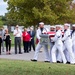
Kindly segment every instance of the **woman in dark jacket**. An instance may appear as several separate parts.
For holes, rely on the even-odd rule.
[[[1,50],[2,38],[2,29],[0,27],[0,56],[1,54]]]
[[[6,50],[6,54],[12,54],[10,53],[11,47],[11,42],[10,35],[8,31],[8,29],[6,29],[5,32],[5,40]]]

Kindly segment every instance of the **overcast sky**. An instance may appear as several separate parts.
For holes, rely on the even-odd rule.
[[[6,10],[7,6],[7,3],[3,2],[3,0],[0,0],[0,15],[5,15],[5,13],[7,12],[7,8]],[[75,1],[75,0],[74,0],[74,1]]]
[[[4,15],[7,11],[6,9],[7,7],[7,3],[3,2],[3,0],[0,0],[0,15]]]

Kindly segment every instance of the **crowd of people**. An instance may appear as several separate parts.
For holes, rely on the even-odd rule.
[[[48,29],[44,27],[44,23],[42,22],[40,22],[39,25],[38,30],[37,28],[36,33],[33,28],[34,27],[30,27],[30,29],[28,32],[27,27],[26,29],[25,27],[23,32],[20,30],[18,25],[16,25],[14,32],[13,30],[14,40],[14,48],[15,54],[22,54],[21,45],[21,41],[23,41],[23,47],[24,53],[30,53],[28,52],[32,50],[31,46],[32,47],[33,47],[34,52],[35,51],[33,59],[30,60],[33,61],[37,61],[39,52],[40,52],[40,50],[43,46],[45,53],[45,62],[49,62],[56,63],[56,62],[58,63],[62,63],[67,64],[65,63],[71,64],[75,64],[75,24],[72,25],[72,28],[70,28],[70,24],[66,23],[65,22],[64,27],[61,25],[50,26],[50,29]],[[9,33],[8,29],[1,28],[0,31],[0,56],[1,54],[1,44],[2,46],[2,51],[4,51],[4,43],[5,41],[6,50],[6,54],[11,54],[11,37]],[[39,42],[41,42],[40,40],[42,39],[40,35],[42,35],[45,34],[49,35],[49,44],[45,44],[43,45]],[[35,33],[36,35],[36,42],[37,44],[35,49],[35,42],[34,37],[35,39]],[[50,45],[50,49],[49,50],[48,45]]]
[[[37,30],[36,37],[38,38],[39,42],[36,47],[33,59],[30,60],[33,61],[37,61],[39,52],[42,46],[43,48],[44,46],[45,56],[45,62],[60,63],[62,63],[67,64],[65,63],[71,64],[75,64],[75,44],[74,39],[75,41],[75,25],[72,25],[72,29],[70,31],[70,24],[66,23],[64,25],[64,31],[62,25],[51,26],[50,28],[50,32],[53,32],[53,34],[50,34],[52,35],[49,34],[49,30],[45,28],[44,27],[44,23],[42,22],[40,23],[39,24],[39,29]],[[39,36],[42,34],[48,34],[49,35],[50,35],[50,43],[50,50],[48,50],[48,44],[42,45],[40,42],[41,39],[43,39]]]
[[[23,40],[23,48],[24,46],[23,50],[24,48],[24,53],[29,53],[30,50],[31,52],[31,47],[32,45],[34,52],[35,50],[35,41],[34,43],[35,31],[34,32],[33,27],[30,27],[30,30],[28,32],[27,27],[26,29],[25,27],[23,32],[20,30],[18,25],[17,25],[13,33],[13,34],[15,37],[15,54],[17,54],[17,45],[19,48],[19,54],[22,54],[21,49],[21,40]]]
[[[34,52],[35,50],[35,43],[34,39],[35,35],[35,30],[34,32],[33,27],[30,27],[30,30],[29,30],[26,28],[25,27],[23,33],[22,30],[21,31],[19,27],[17,24],[13,32],[14,40],[14,48],[15,54],[19,54],[17,53],[22,54],[21,45],[22,47],[21,42],[22,40],[23,42],[23,48],[24,46],[23,50],[24,48],[24,53],[29,53],[30,50],[31,52],[31,47],[32,45]],[[4,47],[6,47],[6,54],[11,54],[11,35],[9,33],[8,29],[1,28],[0,31],[0,54],[1,56],[1,51],[2,51],[4,52]],[[2,46],[2,50],[1,49],[1,45]],[[4,42],[5,42],[5,43],[4,44]],[[18,51],[18,49],[19,49],[19,50]]]

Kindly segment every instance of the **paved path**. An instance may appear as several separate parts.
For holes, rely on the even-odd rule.
[[[23,48],[22,51],[23,54],[15,54],[14,52],[14,48],[12,48],[11,51],[11,55],[6,55],[6,49],[5,51],[1,53],[0,58],[4,59],[2,58],[6,59],[10,59],[19,60],[24,60],[29,61],[33,58],[34,54],[34,53],[33,49],[32,51],[28,53],[24,53]],[[39,52],[38,62],[39,61],[44,61],[44,53],[43,49],[40,50],[43,52]]]

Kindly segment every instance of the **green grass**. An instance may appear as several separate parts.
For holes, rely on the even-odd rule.
[[[75,75],[75,65],[69,65],[65,64],[67,65],[61,64],[54,64],[50,63],[38,62],[32,62],[26,61],[12,60],[6,60],[0,59],[0,75]]]
[[[14,46],[14,38],[13,33],[10,33],[11,39],[11,45]]]

